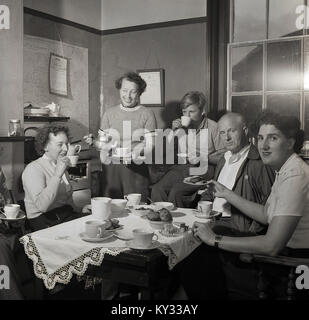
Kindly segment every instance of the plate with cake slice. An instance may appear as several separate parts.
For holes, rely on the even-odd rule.
[[[190,185],[199,186],[205,186],[207,185],[207,181],[201,177],[199,176],[190,176],[192,177],[188,177],[183,180],[183,182]]]

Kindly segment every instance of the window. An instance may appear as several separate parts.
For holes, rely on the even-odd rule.
[[[262,80],[263,72],[263,49],[262,45],[256,45],[252,46],[247,46],[235,47],[231,49],[232,63],[232,82],[233,92],[258,91],[262,91],[263,79]]]
[[[300,6],[305,4],[305,0],[290,0],[286,1],[278,0],[269,0],[268,25],[268,38],[270,39],[282,37],[301,35],[303,34],[303,29],[297,29],[296,22],[297,15],[295,10]]]
[[[300,115],[300,105],[301,95],[299,94],[291,94],[286,93],[282,94],[268,94],[267,97],[267,109],[271,110],[271,111],[285,115],[289,115],[298,116]]]
[[[234,17],[233,32],[233,42],[248,41],[252,39],[258,40],[266,38],[266,0],[234,0],[234,9],[233,13]]]
[[[227,109],[233,111],[242,113],[249,122],[253,122],[260,110],[268,109],[283,114],[296,116],[301,120],[302,126],[305,129],[307,140],[309,136],[309,35],[305,25],[309,23],[307,18],[309,1],[299,0],[267,0],[263,1],[233,0],[231,11],[231,23],[230,42],[228,46]],[[304,16],[303,24],[296,24],[296,20],[301,9],[308,8]],[[265,26],[265,31],[262,26],[263,22]]]
[[[247,96],[233,96],[232,101],[231,111],[239,113],[245,115],[246,120],[249,125],[249,128],[253,125],[255,120],[256,120],[257,116],[262,110],[262,95],[249,95]]]
[[[294,90],[300,90],[301,86],[301,40],[296,40],[294,41],[283,41],[271,43],[267,43],[267,67],[266,71],[267,77],[267,90],[271,91]]]

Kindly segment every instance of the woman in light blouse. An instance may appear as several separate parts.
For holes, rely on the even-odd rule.
[[[216,298],[225,297],[232,292],[231,284],[242,283],[241,292],[247,297],[252,297],[256,289],[257,274],[247,266],[236,269],[241,263],[239,259],[239,253],[259,254],[274,256],[278,254],[297,257],[309,257],[309,167],[297,154],[302,146],[304,134],[300,127],[300,121],[294,117],[284,116],[268,112],[262,115],[258,122],[258,149],[264,164],[271,166],[276,172],[276,177],[270,194],[265,205],[259,204],[246,200],[216,181],[209,181],[209,187],[213,189],[214,195],[225,199],[249,217],[269,227],[265,235],[251,236],[244,234],[237,236],[232,236],[213,229],[211,223],[203,223],[195,222],[193,226],[193,235],[203,242],[198,254],[192,255],[190,263],[182,267],[187,270],[182,273],[188,277],[187,281],[183,277],[183,284],[187,293],[193,292],[190,286],[190,269],[194,264],[205,265],[201,268],[205,273],[200,284],[201,291],[208,299],[211,295],[211,288],[216,288]],[[206,264],[211,256],[212,264]],[[276,269],[272,273],[272,277],[276,277]]]
[[[69,158],[66,156],[69,142],[69,132],[67,127],[53,124],[39,129],[35,142],[37,153],[43,156],[27,165],[22,175],[23,186],[25,193],[25,206],[30,225],[33,230],[38,230],[79,217],[80,217],[74,205],[72,197],[73,190],[69,180],[69,176],[67,169],[70,163]]]

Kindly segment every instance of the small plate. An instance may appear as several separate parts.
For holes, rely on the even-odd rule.
[[[222,214],[221,212],[213,211],[211,211],[211,215],[209,217],[205,217],[207,216],[201,214],[200,212],[196,210],[194,213],[195,215],[195,217],[205,219],[211,219],[220,217]]]
[[[170,211],[174,210],[175,208],[174,204],[171,202],[154,202],[150,205],[152,205],[154,210],[157,211],[158,211],[163,208],[164,208]]]
[[[208,183],[204,183],[201,181],[194,183],[188,182],[186,181],[182,181],[186,184],[196,186],[206,186],[207,184]]]
[[[131,213],[137,216],[141,216],[140,217],[147,215],[150,211],[150,210],[154,210],[154,206],[152,205],[146,205],[141,204],[137,205],[133,205],[130,209]]]
[[[110,233],[109,234],[99,238],[100,237],[92,238],[88,237],[85,233],[80,233],[79,235],[83,241],[96,243],[98,242],[102,242],[114,236],[112,235],[114,234]]]
[[[20,209],[19,213],[16,218],[7,218],[3,212],[2,208],[1,210],[0,208],[0,218],[1,220],[10,221],[16,221],[21,220],[26,218],[26,213],[21,210]]]
[[[182,181],[186,184],[197,186],[206,186],[207,184],[208,183],[204,180],[199,181],[194,183],[195,182],[189,182],[191,181],[187,178],[189,177],[186,178]]]
[[[179,229],[180,228],[175,228],[177,229],[178,229],[178,230],[172,233],[166,232],[165,233],[164,229],[159,231],[159,232],[162,236],[169,237],[177,237],[182,236],[186,233],[185,232],[181,232]]]
[[[126,241],[126,245],[131,249],[137,250],[140,251],[149,251],[157,248],[161,246],[161,244],[157,241],[153,241],[151,246],[147,248],[142,247],[135,244],[133,240],[129,240],[131,241]]]
[[[131,231],[127,230],[119,230],[114,233],[115,237],[116,237],[121,240],[125,240],[126,241],[131,240],[133,239],[133,235]]]

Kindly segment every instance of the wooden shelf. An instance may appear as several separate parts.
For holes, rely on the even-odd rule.
[[[26,140],[31,140],[34,138],[32,137],[23,136],[19,136],[9,137],[3,136],[1,137],[0,135],[0,142],[24,142]]]
[[[35,116],[30,116],[26,115],[25,117],[24,115],[24,122],[57,122],[55,121],[62,122],[66,122],[71,118],[69,117],[53,117]]]

